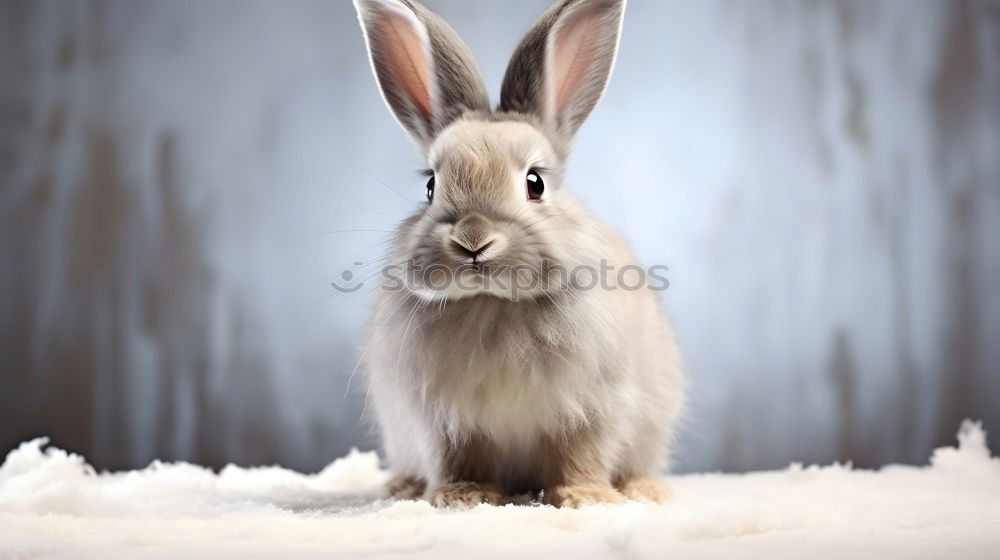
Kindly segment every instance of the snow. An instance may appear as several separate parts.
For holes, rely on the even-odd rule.
[[[79,456],[48,445],[45,437],[26,442],[9,454],[0,470],[0,558],[87,557],[292,557],[439,558],[443,557],[518,558],[663,558],[673,554],[689,558],[730,556],[799,558],[807,550],[812,558],[868,556],[995,558],[1000,544],[1000,459],[991,456],[981,424],[966,421],[959,432],[958,446],[937,449],[926,467],[889,466],[876,471],[852,469],[849,465],[813,466],[792,465],[785,470],[744,474],[700,474],[672,477],[675,499],[663,506],[635,503],[567,510],[535,505],[480,506],[468,511],[440,511],[421,501],[378,500],[376,491],[387,475],[374,452],[352,452],[315,474],[301,474],[279,467],[245,468],[230,465],[219,472],[186,463],[154,463],[142,470],[99,474]]]

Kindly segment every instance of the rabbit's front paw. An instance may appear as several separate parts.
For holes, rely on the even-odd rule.
[[[545,491],[545,502],[556,507],[563,507],[576,508],[587,505],[606,503],[622,503],[626,501],[624,496],[609,485],[595,485],[571,485],[559,486]]]
[[[406,500],[418,499],[425,492],[426,486],[426,481],[418,477],[411,475],[396,475],[389,480],[385,485],[383,489],[385,495],[390,498]]]
[[[473,482],[456,482],[437,485],[428,491],[426,498],[434,507],[447,508],[470,508],[483,503],[498,505],[501,501],[502,497],[497,488],[492,485]]]
[[[624,496],[630,500],[649,502],[660,504],[666,503],[671,498],[672,494],[669,486],[663,482],[654,478],[648,477],[633,477],[616,484],[616,486]]]

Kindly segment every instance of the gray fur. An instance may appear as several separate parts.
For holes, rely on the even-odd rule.
[[[559,17],[574,0],[563,0],[549,8],[526,33],[516,48],[506,70],[502,84],[498,111],[535,115],[540,118],[544,116],[544,74],[546,63],[547,45],[549,34]]]

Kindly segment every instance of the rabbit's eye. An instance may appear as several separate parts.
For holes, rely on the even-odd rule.
[[[433,201],[435,185],[435,176],[431,175],[426,185],[426,196],[429,203]]]
[[[534,201],[539,201],[541,200],[545,190],[545,185],[540,175],[535,170],[529,170],[526,180],[528,199]]]

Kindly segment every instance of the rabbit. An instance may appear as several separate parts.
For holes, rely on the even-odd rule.
[[[461,508],[503,503],[525,495],[560,508],[638,500],[662,502],[670,496],[663,479],[674,427],[682,410],[685,384],[674,331],[654,290],[634,288],[645,274],[620,234],[594,217],[562,184],[575,134],[604,93],[617,53],[626,0],[560,0],[539,17],[517,46],[504,76],[498,107],[493,111],[482,77],[464,41],[438,16],[414,0],[355,0],[373,72],[385,103],[416,145],[427,166],[426,204],[401,224],[392,238],[388,266],[376,295],[367,344],[362,353],[369,407],[373,411],[392,478],[384,488],[389,497],[424,499],[438,507]]]

